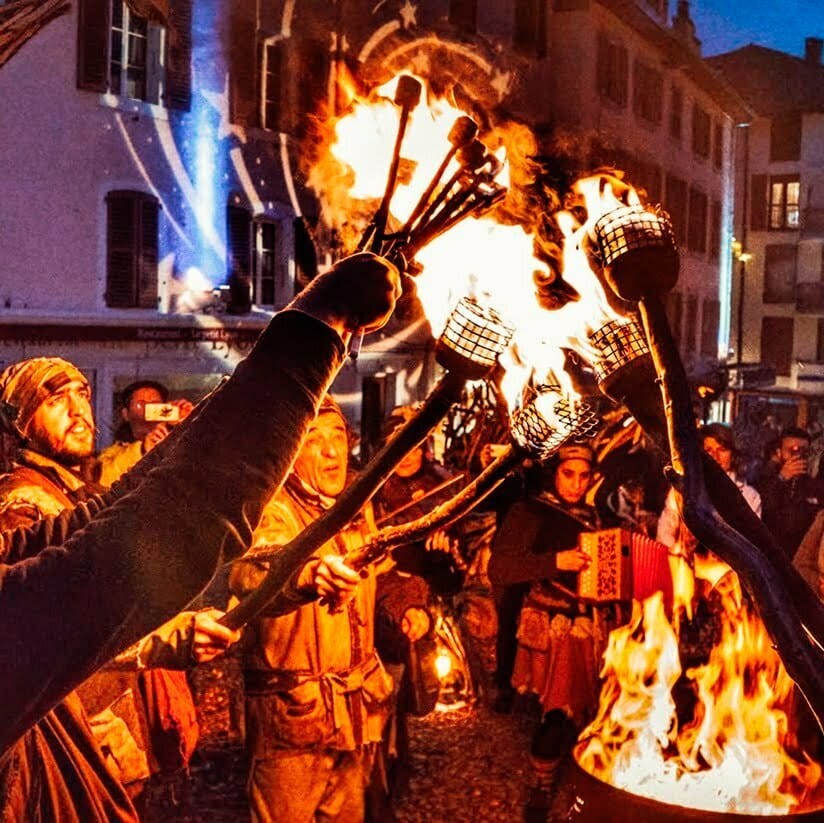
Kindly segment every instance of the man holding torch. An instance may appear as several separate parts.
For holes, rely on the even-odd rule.
[[[308,823],[317,819],[333,819],[342,823],[358,823],[364,819],[364,798],[374,758],[391,707],[394,683],[375,652],[376,569],[368,566],[359,574],[344,563],[347,553],[362,546],[376,529],[370,506],[316,552],[265,615],[248,627],[244,672],[246,695],[246,741],[250,759],[248,790],[252,819],[257,823]],[[249,553],[232,567],[229,589],[240,597],[258,586],[268,567],[254,555],[288,543],[328,509],[345,488],[348,468],[348,427],[341,411],[330,396],[326,396],[301,448],[290,476],[266,506]],[[408,638],[415,640],[428,629],[428,621],[420,627],[420,608],[405,608],[401,602],[396,620]]]

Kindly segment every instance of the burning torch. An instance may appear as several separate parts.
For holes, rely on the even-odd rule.
[[[434,530],[444,528],[464,516],[481,502],[527,457],[544,461],[570,441],[593,436],[601,423],[588,403],[560,394],[559,386],[543,386],[530,403],[512,415],[510,430],[511,442],[477,477],[452,498],[416,520],[400,525],[387,527],[371,537],[365,545],[349,553],[346,558],[346,564],[357,571],[380,559],[394,547],[422,539]]]
[[[781,559],[781,553],[764,526],[746,505],[732,481],[700,448],[687,376],[667,320],[662,297],[677,283],[679,260],[670,223],[665,213],[638,205],[620,205],[595,220],[591,232],[601,275],[615,295],[628,304],[637,304],[651,359],[630,339],[635,335],[630,327],[622,324],[600,330],[594,343],[607,360],[638,352],[602,381],[604,390],[624,403],[661,448],[671,455],[673,469],[670,478],[682,492],[684,521],[696,537],[728,560],[747,586],[792,678],[796,681],[821,722],[824,715],[824,608],[793,568]],[[651,378],[660,384],[664,410],[649,390]]]
[[[470,215],[477,217],[492,207],[506,195],[506,188],[495,181],[503,164],[476,138],[478,127],[474,120],[464,114],[457,118],[448,135],[449,149],[402,227],[398,231],[387,232],[390,205],[397,185],[401,160],[401,151],[411,112],[418,104],[421,96],[421,83],[414,77],[402,74],[397,83],[394,101],[400,108],[398,127],[386,185],[379,207],[360,239],[359,250],[367,249],[388,258],[403,271],[413,270],[412,261],[418,251]],[[350,354],[356,359],[362,344],[362,335],[351,341]],[[458,168],[445,183],[443,179],[452,162],[457,162]]]
[[[392,472],[399,461],[422,441],[460,397],[466,380],[481,378],[490,372],[511,339],[513,328],[493,310],[482,306],[472,299],[463,298],[449,316],[444,330],[436,344],[436,359],[446,372],[418,410],[375,455],[356,480],[338,498],[334,505],[291,541],[268,557],[270,564],[267,574],[260,586],[220,620],[230,628],[238,628],[257,616],[280,592],[289,578],[298,571],[313,553],[344,527],[360,510]]]

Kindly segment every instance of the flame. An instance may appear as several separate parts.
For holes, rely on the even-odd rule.
[[[705,665],[686,671],[699,703],[693,720],[679,728],[673,689],[683,674],[677,646],[681,615],[689,617],[695,584],[687,557],[675,559],[676,604],[674,623],[668,619],[661,594],[635,605],[630,623],[611,634],[602,673],[604,681],[598,715],[583,734],[575,756],[586,770],[615,786],[668,802],[705,809],[751,813],[783,813],[801,805],[821,776],[819,765],[792,756],[786,709],[791,684],[760,620],[747,607],[727,575],[711,574],[725,598],[722,638]],[[565,379],[561,347],[571,347],[589,359],[595,357],[589,334],[609,322],[623,319],[590,265],[587,250],[595,221],[619,205],[640,205],[640,194],[616,175],[602,173],[579,179],[560,210],[552,215],[562,237],[560,273],[535,253],[540,245],[534,218],[521,224],[498,208],[481,219],[464,220],[417,252],[415,260],[423,269],[417,276],[417,293],[433,329],[437,332],[460,297],[469,296],[492,307],[517,329],[510,348],[500,360],[507,370],[502,388],[513,409],[527,378],[539,383]],[[320,196],[325,223],[337,230],[345,248],[353,251],[383,195],[398,131],[399,108],[392,102],[397,77],[365,98],[348,88],[351,103],[343,115],[326,121],[319,158],[307,177]],[[445,98],[426,91],[411,113],[401,150],[402,170],[390,206],[390,224],[401,227],[447,153],[449,131],[464,112]],[[580,297],[549,313],[536,301],[536,282],[554,283],[559,274]],[[505,185],[514,157],[529,154],[522,146],[508,146],[504,136],[497,182]]]
[[[591,272],[581,244],[590,222],[580,226],[571,212],[556,215],[564,235],[563,252],[564,277],[583,298],[549,314],[536,302],[536,277],[552,281],[555,276],[546,263],[535,255],[536,233],[502,217],[497,210],[479,219],[466,219],[426,245],[414,258],[423,271],[416,276],[418,297],[433,330],[438,333],[459,298],[467,296],[492,307],[517,328],[510,351],[502,360],[507,372],[502,389],[511,409],[517,406],[522,386],[531,376],[537,383],[560,381],[566,393],[573,389],[565,374],[562,347],[574,348],[590,359],[594,353],[588,343],[589,334],[617,315],[609,306],[601,286]],[[393,101],[398,80],[397,76],[367,96],[358,95],[350,82],[345,91],[351,103],[343,115],[327,121],[319,157],[308,173],[309,182],[320,195],[326,222],[337,230],[346,249],[354,250],[385,189],[401,113]],[[425,89],[418,104],[410,112],[401,150],[401,173],[389,206],[393,225],[403,225],[449,150],[448,134],[458,118],[469,113],[427,90],[425,81],[418,77]],[[494,154],[502,163],[494,182],[509,185],[509,158],[534,154],[534,136],[523,127],[499,130],[481,136],[487,145],[500,142]],[[459,166],[453,159],[442,179],[447,180]]]
[[[786,814],[801,807],[821,780],[821,767],[804,756],[800,759],[788,753],[793,744],[786,712],[793,685],[771,643],[761,620],[747,606],[734,573],[728,569],[716,587],[723,601],[721,637],[705,664],[686,671],[698,699],[693,719],[679,729],[672,689],[681,674],[677,635],[667,617],[660,593],[635,607],[629,624],[611,633],[602,672],[604,682],[597,717],[583,733],[575,754],[584,770],[617,787],[667,803],[711,811],[769,815]]]

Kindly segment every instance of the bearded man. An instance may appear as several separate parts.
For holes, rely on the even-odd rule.
[[[20,439],[21,446],[12,472],[0,478],[0,528],[7,530],[27,525],[44,516],[56,515],[86,498],[85,483],[79,474],[83,461],[92,455],[94,447],[94,426],[89,385],[85,377],[76,366],[59,358],[34,358],[9,366],[0,377],[0,399],[4,405],[18,410],[14,432]]]
[[[76,693],[70,694],[63,703],[41,720],[28,736],[28,747],[21,747],[16,762],[27,779],[6,785],[6,789],[18,789],[26,803],[46,790],[47,795],[59,797],[69,771],[64,771],[51,740],[67,737],[76,746],[81,737],[86,753],[69,751],[69,758],[79,770],[83,760],[92,759],[91,780],[100,779],[102,794],[108,794],[117,808],[107,810],[112,819],[132,819],[132,811],[119,795],[124,785],[132,799],[139,794],[151,771],[146,736],[159,736],[138,695],[143,694],[152,706],[159,700],[152,680],[143,681],[142,669],[159,667],[161,659],[171,660],[182,668],[188,663],[208,660],[238,636],[215,622],[223,613],[214,609],[201,612],[184,612],[132,650],[114,671],[97,673]],[[100,489],[80,477],[81,466],[93,453],[95,431],[89,383],[77,366],[60,358],[40,357],[22,361],[7,368],[0,376],[0,403],[16,410],[12,430],[21,443],[11,472],[0,477],[0,531],[9,531],[74,507]],[[177,748],[191,754],[198,732],[194,708],[183,670],[165,673],[175,684]],[[102,762],[116,779],[110,786],[101,767]],[[84,707],[95,713],[88,732]],[[108,705],[115,702],[120,708],[116,714]]]

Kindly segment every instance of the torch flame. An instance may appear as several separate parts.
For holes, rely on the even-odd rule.
[[[536,277],[552,281],[555,276],[544,261],[535,256],[536,236],[520,225],[504,223],[495,211],[482,218],[462,221],[418,251],[414,260],[423,268],[417,279],[417,294],[433,330],[437,335],[458,299],[465,296],[492,307],[517,328],[510,355],[504,358],[509,373],[502,390],[512,409],[516,406],[525,378],[534,377],[537,382],[549,382],[550,374],[570,393],[573,388],[565,376],[563,346],[580,351],[587,358],[594,356],[587,335],[618,315],[611,310],[600,285],[593,276],[581,245],[590,221],[581,226],[571,212],[556,215],[565,235],[563,259],[564,277],[583,297],[550,314],[535,301]],[[346,91],[352,102],[345,114],[327,123],[326,151],[309,171],[309,182],[321,196],[326,222],[338,230],[346,247],[353,249],[384,192],[400,115],[393,99],[398,80],[397,76],[367,97],[358,96],[351,85]],[[425,92],[410,113],[401,149],[402,172],[388,208],[394,225],[403,226],[449,150],[449,135],[458,118],[467,114],[447,99]],[[511,149],[513,157],[530,153],[520,144],[535,137],[522,128],[500,131],[501,146],[494,153],[501,162],[494,183],[509,185],[508,140],[520,142]],[[447,180],[459,166],[453,158],[442,179]]]

